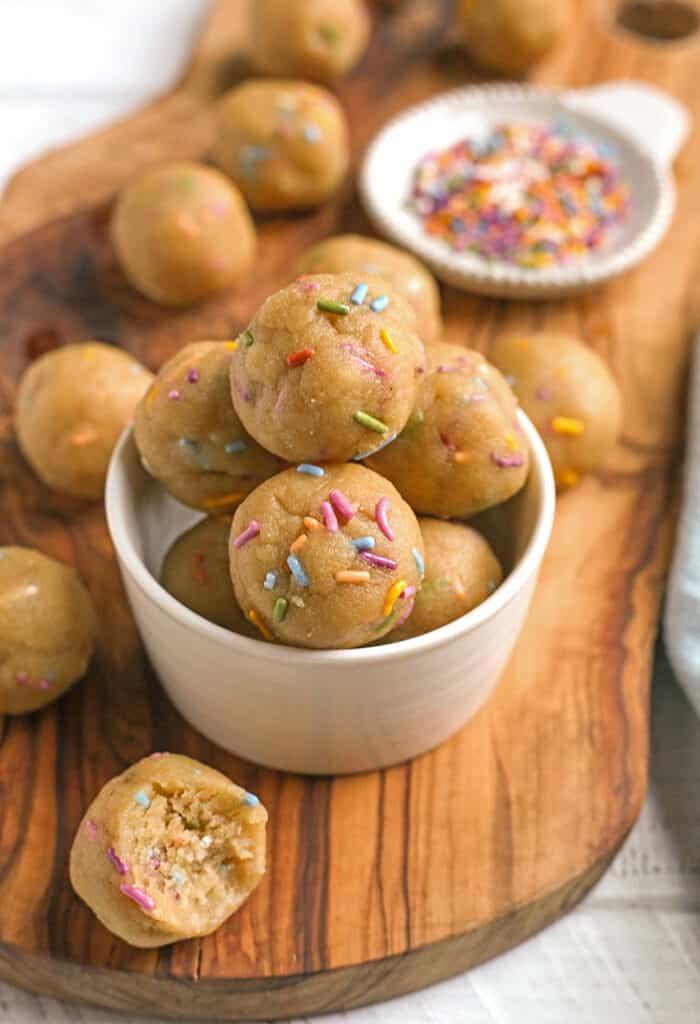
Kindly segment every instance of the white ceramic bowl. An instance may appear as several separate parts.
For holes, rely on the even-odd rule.
[[[181,605],[157,583],[163,555],[176,537],[202,516],[172,499],[143,469],[129,428],[113,453],[106,486],[107,519],[131,607],[149,657],[167,693],[183,716],[208,738],[246,759],[283,770],[322,775],[372,770],[408,759],[437,745],[461,727],[493,691],[523,624],[552,527],[556,494],[549,459],[536,430],[521,411],[520,416],[532,452],[532,468],[526,488],[506,505],[485,515],[484,527],[510,570],[502,585],[481,605],[458,620],[418,638],[371,648],[336,651],[309,651],[248,639],[211,623]]]

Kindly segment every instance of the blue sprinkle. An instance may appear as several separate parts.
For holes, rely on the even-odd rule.
[[[378,453],[394,441],[396,440],[397,432],[392,432],[379,446],[369,451],[353,456],[353,461],[358,462]]]
[[[263,586],[267,590],[271,590],[275,587],[277,579],[277,573],[271,571],[266,574]]]
[[[424,561],[422,556],[419,550],[415,546],[412,550],[412,554],[414,558],[420,577],[423,578],[425,572]]]
[[[322,133],[319,127],[315,124],[309,122],[304,125],[303,131],[304,139],[311,144],[317,144],[321,139]]]
[[[365,536],[354,539],[351,543],[353,547],[361,551],[370,550],[375,547],[375,539],[370,536]]]
[[[247,793],[244,795],[243,802],[247,805],[253,807],[258,806],[260,802],[258,797],[251,793]]]
[[[185,875],[178,869],[176,868],[172,870],[171,876],[177,885],[182,885],[185,881]]]
[[[302,587],[308,587],[309,581],[304,571],[298,558],[294,555],[289,555],[287,559],[287,564],[296,582]]]
[[[475,388],[482,392],[487,391],[487,386],[481,377],[477,376],[474,376],[473,381]]]
[[[516,376],[511,374],[505,375],[505,379],[511,388],[515,386],[517,380]]]
[[[374,300],[370,303],[370,307],[373,311],[377,312],[381,312],[388,306],[390,301],[389,297],[385,295],[381,295]]]
[[[225,451],[230,454],[241,453],[247,449],[247,443],[242,439],[230,442],[225,445]]]
[[[487,583],[489,594],[492,594],[496,589],[497,585],[495,580],[493,579],[489,579],[488,584]]]
[[[355,288],[351,296],[351,302],[356,305],[361,305],[364,301],[368,292],[368,286],[364,283],[359,283]]]
[[[152,847],[148,847],[146,853],[147,851],[147,855],[148,859],[153,859],[154,855],[154,851]]]
[[[311,464],[302,463],[297,466],[297,472],[315,477],[321,477],[325,475],[325,470],[319,466]]]
[[[150,807],[151,802],[148,796],[142,791],[138,791],[135,795],[134,800],[135,798],[136,803],[146,809]]]

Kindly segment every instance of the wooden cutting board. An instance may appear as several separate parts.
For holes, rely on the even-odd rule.
[[[168,703],[144,656],[120,583],[101,508],[47,492],[23,463],[12,436],[11,414],[17,379],[29,359],[64,341],[95,336],[125,345],[155,368],[180,344],[200,337],[228,337],[244,324],[265,294],[286,282],[294,255],[313,240],[340,230],[368,229],[350,184],[334,204],[315,214],[260,221],[261,249],[255,272],[230,296],[184,313],[166,313],[131,292],[115,267],[106,235],[109,196],[134,169],[159,158],[206,154],[211,130],[207,103],[242,75],[243,2],[221,0],[214,7],[187,75],[173,92],[128,120],[27,167],[14,179],[0,209],[0,495],[0,543],[30,544],[78,566],[101,611],[99,652],[84,683],[43,713],[19,719],[0,718],[0,977],[31,989],[129,1011],[185,1018],[271,1019],[351,1007],[412,990],[456,973],[518,943],[571,908],[599,878],[638,816],[646,788],[650,659],[673,528],[673,484],[680,446],[687,340],[700,312],[700,134],[693,134],[678,163],[679,209],[671,232],[652,260],[613,284],[576,300],[530,305],[481,300],[445,290],[447,338],[487,350],[498,329],[515,326],[564,328],[581,333],[611,364],[624,392],[626,415],[622,442],[605,471],[563,497],[534,605],[509,668],[491,702],[453,740],[413,763],[355,778],[304,779],[263,770],[223,753],[189,728]],[[157,951],[133,950],[107,933],[69,889],[67,863],[72,836],[86,804],[109,777],[154,748],[186,752],[218,767],[261,796],[271,813],[268,877],[242,911],[213,936]],[[449,30],[449,4],[415,1],[396,16],[379,14],[371,51],[360,69],[338,90],[352,120],[355,165],[376,128],[400,108],[475,77]],[[614,29],[606,4],[581,17],[580,29],[538,74],[547,83],[585,85],[617,76],[658,82],[700,115],[700,43],[655,46]]]

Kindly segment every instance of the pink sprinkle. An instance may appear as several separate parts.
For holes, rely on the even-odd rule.
[[[272,411],[276,413],[280,410],[286,398],[289,384],[289,379],[287,376],[279,392]]]
[[[107,851],[107,855],[119,875],[126,875],[128,872],[128,868],[118,855],[112,846],[110,846]]]
[[[348,352],[350,354],[350,358],[367,370],[374,373],[377,377],[386,377],[386,371],[380,367],[376,366],[357,354],[352,345],[348,343],[341,344],[341,349]]]
[[[320,508],[326,529],[330,532],[333,533],[338,531],[338,522],[334,510],[328,501],[324,501],[320,503]]]
[[[504,455],[498,455],[492,452],[491,457],[495,464],[502,468],[521,467],[524,463],[524,458],[522,454]]]
[[[382,556],[380,556],[368,551],[360,551],[360,557],[369,564],[381,568],[385,568],[393,571],[398,568],[398,562],[393,559]]]
[[[403,599],[407,600],[415,597],[417,592],[415,585],[409,585],[403,590],[399,596],[399,599]]]
[[[537,398],[543,401],[548,401],[552,396],[551,390],[545,387],[538,387],[535,393]]]
[[[160,859],[154,857],[152,860],[153,869],[158,870],[160,866],[161,862]]]
[[[140,889],[132,885],[124,883],[120,887],[120,892],[135,902],[143,909],[149,912],[155,909],[155,900]]]
[[[91,818],[87,818],[84,823],[84,827],[90,838],[95,839],[98,834],[98,828],[96,822]]]
[[[245,530],[237,536],[233,543],[234,548],[239,549],[245,545],[249,541],[259,535],[260,531],[260,525],[257,520],[253,519]]]
[[[375,519],[380,529],[386,538],[391,542],[396,538],[388,519],[389,503],[388,497],[382,497],[378,502],[375,511]]]
[[[405,623],[413,612],[415,601],[416,588],[412,586],[408,586],[401,594],[399,598],[407,600],[407,606],[395,622],[395,627],[399,627]]]
[[[444,373],[459,372],[461,368],[457,367],[452,367],[446,364],[441,364],[436,367],[436,372],[440,373]]]
[[[476,402],[485,401],[487,397],[485,394],[473,394],[469,397],[471,402]]]
[[[173,389],[168,392],[168,398],[174,400],[180,399],[180,393],[177,389]]]
[[[24,671],[16,672],[15,681],[18,686],[25,686],[29,684],[29,678],[28,673]]]
[[[164,752],[155,752],[150,755],[149,756],[150,759],[155,759],[164,756]]]
[[[193,368],[188,371],[187,378],[188,382],[195,383],[199,381],[200,377],[199,370]]]
[[[333,489],[330,493],[329,498],[336,511],[347,521],[351,521],[355,514],[355,508],[348,498],[338,489]]]
[[[302,290],[307,293],[320,289],[320,284],[317,282],[305,282],[301,284]]]
[[[39,681],[38,685],[41,690],[45,690],[49,689],[50,685],[50,681],[45,678]]]

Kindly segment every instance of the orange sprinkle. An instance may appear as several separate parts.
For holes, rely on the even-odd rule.
[[[301,366],[316,354],[316,350],[313,348],[307,347],[290,354],[286,358],[287,367],[293,368]]]
[[[583,434],[585,425],[581,419],[559,416],[553,418],[551,425],[552,429],[557,433],[569,436],[579,436]]]
[[[566,489],[574,486],[579,482],[579,472],[572,468],[568,468],[561,471],[557,476],[557,485],[561,488]]]
[[[386,594],[382,612],[385,618],[390,615],[398,598],[403,591],[408,586],[407,581],[402,579],[395,582],[389,589]]]
[[[463,600],[466,595],[461,579],[459,577],[455,577],[453,581],[453,589],[456,596],[459,600]]]
[[[292,544],[290,547],[290,553],[295,554],[301,550],[305,546],[308,541],[308,536],[305,534],[300,534]]]
[[[146,401],[146,405],[150,405],[153,401],[159,388],[158,383],[154,383],[150,389]]]
[[[245,496],[244,494],[236,492],[233,492],[219,496],[205,499],[202,503],[205,508],[216,508],[236,503],[242,500]]]
[[[322,525],[319,520],[311,516],[306,516],[303,520],[304,525],[307,529],[312,531],[315,530],[320,529]]]
[[[335,577],[336,582],[340,584],[359,584],[369,582],[370,578],[370,573],[367,571],[358,571],[347,570],[336,572]]]
[[[453,459],[456,463],[461,464],[465,463],[469,458],[468,452],[458,450],[453,453]]]
[[[397,348],[394,342],[389,333],[385,328],[381,328],[380,333],[380,337],[382,341],[385,346],[391,353],[396,354],[397,352]]]
[[[266,640],[270,641],[274,639],[274,635],[261,617],[255,609],[250,609],[247,614],[247,617],[252,624],[256,626]]]
[[[95,442],[99,437],[98,433],[93,427],[85,427],[80,430],[77,430],[71,437],[71,445],[79,447]]]

